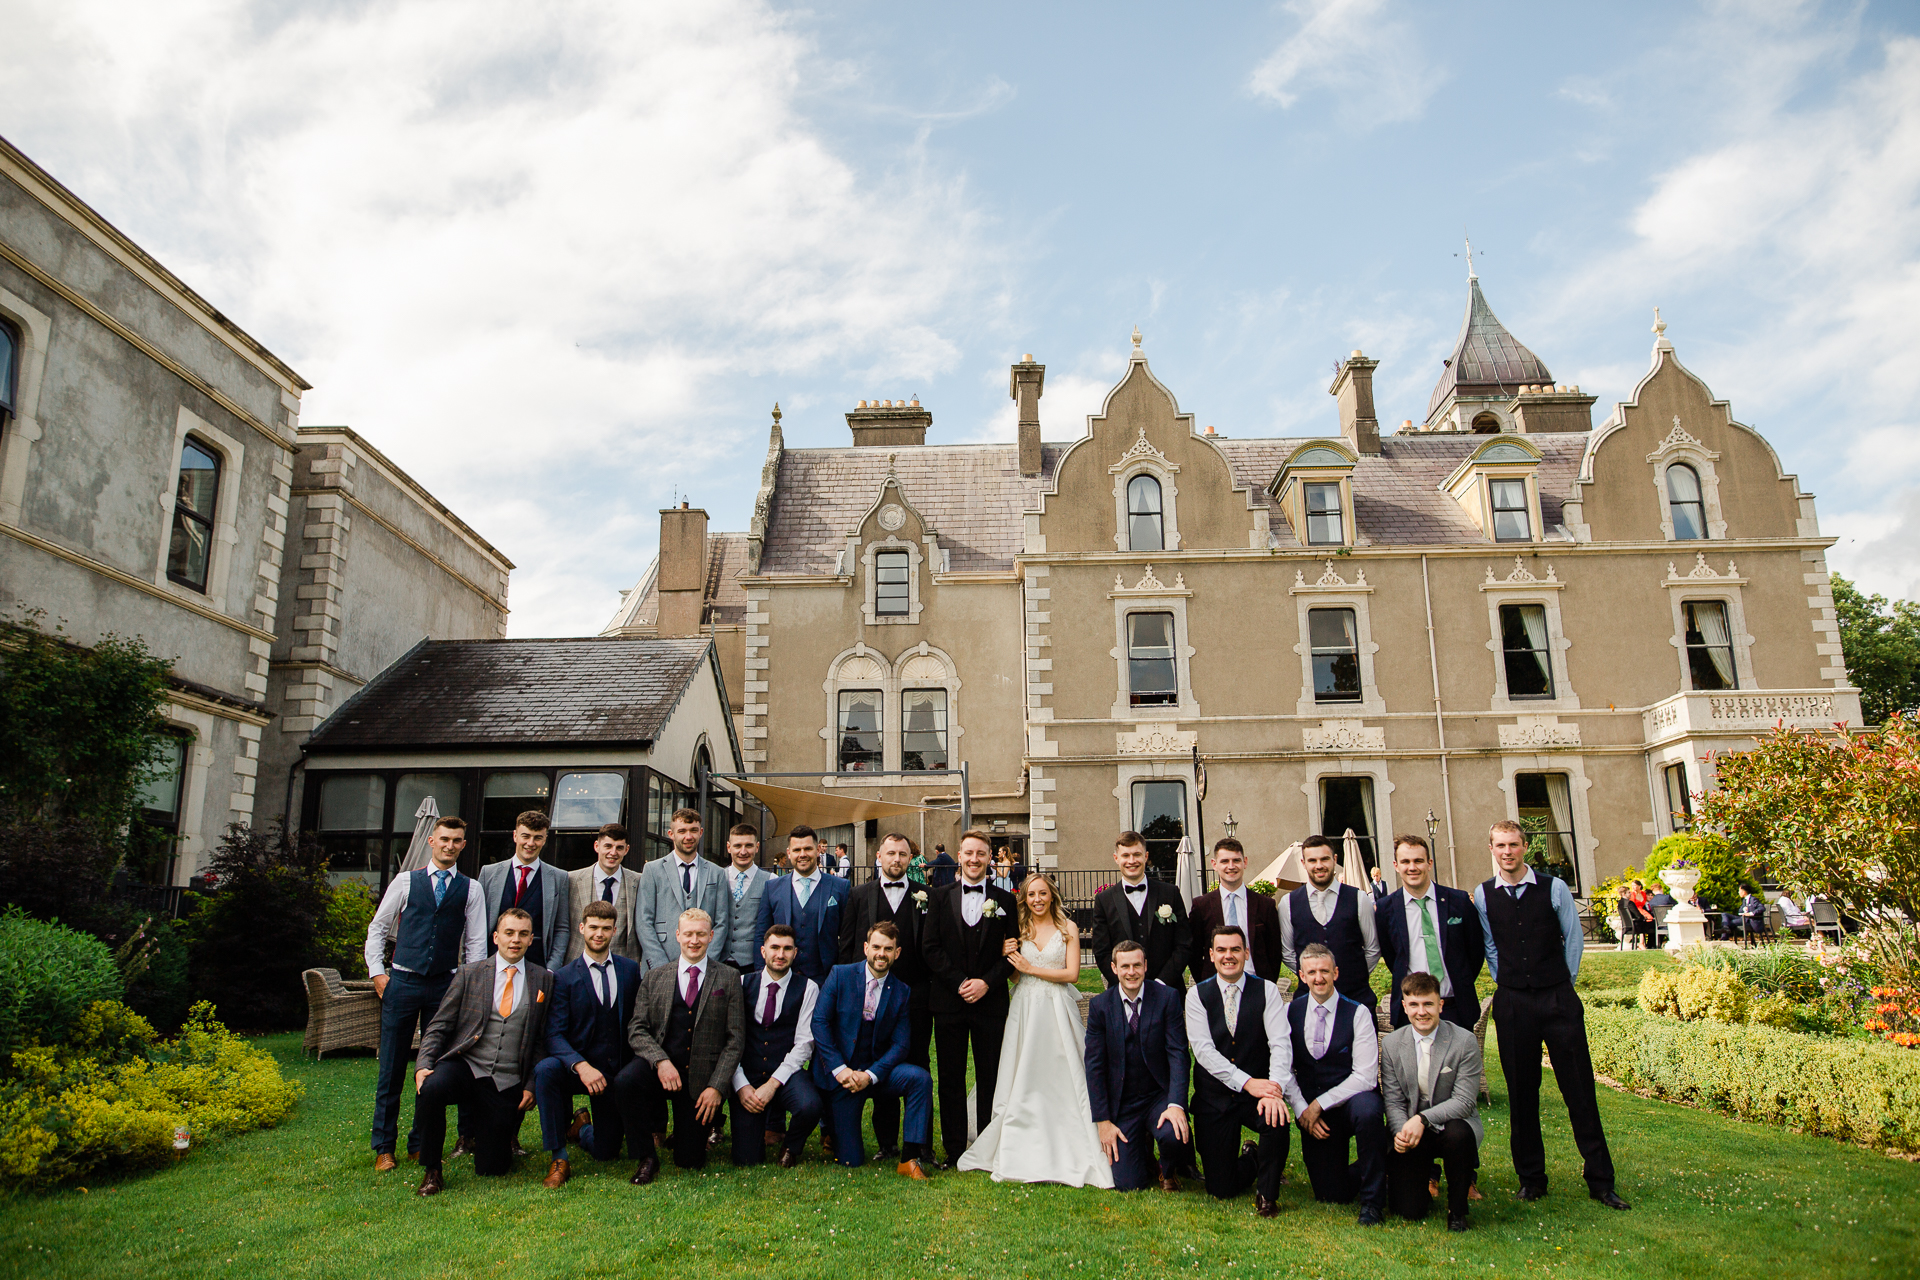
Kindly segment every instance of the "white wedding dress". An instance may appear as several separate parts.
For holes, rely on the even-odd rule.
[[[1075,987],[1021,974],[1011,995],[995,1089],[995,1106],[988,1124],[958,1161],[959,1170],[987,1170],[995,1181],[1044,1182],[1112,1188],[1112,1175],[1093,1123],[1084,1064],[1084,1035]],[[1042,951],[1029,940],[1021,944],[1022,955],[1038,969],[1064,968],[1067,943],[1061,933]]]

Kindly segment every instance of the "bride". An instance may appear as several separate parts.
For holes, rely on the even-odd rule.
[[[1005,942],[1008,959],[1019,975],[1010,999],[990,1121],[957,1163],[960,1170],[988,1170],[995,1181],[1045,1182],[1112,1188],[1112,1174],[1093,1123],[1084,1066],[1084,1029],[1078,1012],[1077,980],[1081,969],[1078,931],[1062,910],[1057,893],[1049,878],[1036,872],[1025,880],[1018,901],[1019,939]]]

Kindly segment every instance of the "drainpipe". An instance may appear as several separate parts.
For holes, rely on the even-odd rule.
[[[1438,674],[1436,645],[1427,556],[1421,556],[1423,589],[1433,693],[1443,795],[1443,808],[1446,818],[1451,884],[1457,887],[1459,882],[1455,844],[1441,688]]]

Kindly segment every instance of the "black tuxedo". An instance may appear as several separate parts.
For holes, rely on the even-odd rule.
[[[1278,982],[1284,970],[1279,914],[1273,896],[1249,892],[1244,893],[1248,918],[1239,923],[1248,931],[1249,966],[1256,975],[1270,982]],[[1195,983],[1215,975],[1215,970],[1209,956],[1212,930],[1225,922],[1220,891],[1216,889],[1193,899],[1191,911],[1191,964]]]
[[[1185,988],[1184,972],[1191,959],[1192,937],[1186,906],[1178,889],[1170,883],[1148,878],[1145,910],[1137,916],[1126,899],[1122,883],[1116,883],[1098,893],[1094,902],[1093,949],[1096,963],[1109,988],[1116,984],[1110,963],[1114,944],[1127,938],[1141,942],[1147,951],[1148,975],[1177,990]],[[1171,908],[1171,921],[1163,921],[1158,917],[1162,905]]]
[[[949,1158],[957,1161],[968,1145],[966,1102],[969,1042],[973,1058],[977,1126],[983,1130],[990,1118],[1009,997],[1007,982],[1015,971],[1004,953],[1004,941],[1019,938],[1014,896],[988,882],[983,887],[986,901],[997,906],[997,915],[983,915],[978,925],[968,928],[963,918],[963,882],[957,881],[932,893],[921,936],[922,956],[929,973],[929,995],[939,1072],[938,1102],[943,1139]],[[962,982],[977,978],[987,983],[986,995],[970,1004],[958,994]]]
[[[882,888],[883,876],[855,886],[842,910],[838,963],[845,964],[864,962],[866,933],[873,924],[884,921],[893,923],[899,931],[900,953],[889,973],[907,984],[910,992],[909,1014],[910,1034],[906,1063],[924,1069],[931,1068],[930,1047],[933,1031],[930,976],[924,957],[922,939],[936,893],[902,876],[907,887],[897,911],[891,910]],[[882,1094],[874,1097],[873,1124],[877,1143],[884,1150],[898,1148],[900,1098]],[[928,895],[924,906],[914,898],[917,892]]]
[[[1434,888],[1438,909],[1435,924],[1441,946],[1442,958],[1454,995],[1443,1002],[1442,1017],[1471,1031],[1479,1019],[1480,1003],[1474,985],[1485,961],[1484,937],[1479,914],[1469,891],[1436,884]],[[1392,1027],[1405,1026],[1408,1021],[1402,1007],[1400,986],[1417,948],[1424,964],[1424,943],[1419,935],[1409,935],[1404,888],[1389,895],[1376,906],[1375,924],[1382,955],[1392,976],[1390,1014]]]

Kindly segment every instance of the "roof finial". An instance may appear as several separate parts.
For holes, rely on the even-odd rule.
[[[1131,339],[1133,351],[1133,355],[1136,357],[1144,356],[1141,348],[1142,340],[1142,336],[1137,323],[1133,328]]]
[[[1672,345],[1665,335],[1667,325],[1660,315],[1660,309],[1656,306],[1654,311],[1655,320],[1651,331],[1656,335],[1655,350],[1672,350]]]
[[[777,400],[772,408],[772,418],[775,425],[779,423],[782,417],[782,413]]]
[[[1463,238],[1465,242],[1466,258],[1469,282],[1477,280],[1477,275],[1474,269],[1470,237],[1463,228]]]

